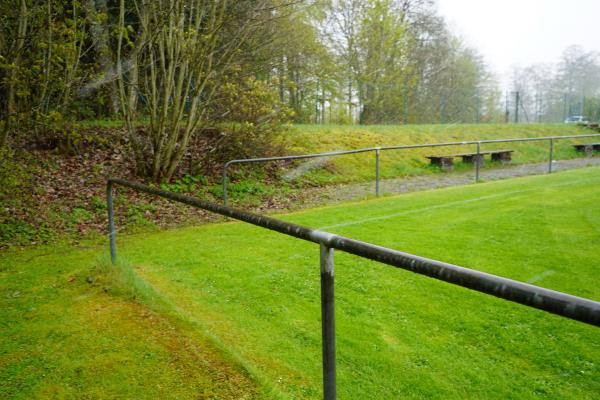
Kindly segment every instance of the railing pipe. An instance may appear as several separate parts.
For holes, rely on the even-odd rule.
[[[481,143],[479,142],[477,142],[477,152],[475,162],[476,171],[475,176],[475,182],[477,183],[479,182],[480,172],[480,159]]]
[[[377,148],[364,148],[362,149],[337,151],[322,153],[298,155],[286,156],[266,157],[247,159],[241,159],[231,160],[225,163],[223,169],[223,204],[227,206],[228,198],[228,174],[227,174],[229,166],[234,164],[249,163],[257,163],[271,161],[286,161],[302,159],[306,159],[327,157],[363,153],[377,150]]]
[[[110,179],[109,182],[186,204],[301,239],[317,243],[352,254],[440,280],[535,308],[600,327],[600,303],[595,301],[547,289],[482,272],[398,251],[318,230],[260,215],[224,206],[179,194],[120,179]]]
[[[228,196],[228,180],[227,173],[229,166],[233,164],[254,163],[273,161],[295,160],[346,155],[374,151],[378,152],[388,150],[428,148],[465,145],[492,143],[500,143],[521,142],[554,140],[580,138],[600,137],[600,134],[586,134],[582,135],[554,136],[533,138],[496,139],[473,141],[448,142],[442,143],[409,145],[387,146],[349,150],[310,154],[288,156],[266,157],[246,159],[238,159],[229,161],[224,165],[223,172],[223,203],[227,206]]]
[[[394,146],[383,146],[379,148],[382,150],[409,149],[420,148],[465,145],[480,143],[484,144],[487,143],[503,143],[516,142],[539,141],[545,141],[551,139],[557,140],[564,139],[583,138],[600,137],[600,134],[586,134],[582,135],[552,136],[545,137],[529,138],[496,139],[478,140],[471,141],[449,142],[429,144],[402,145]]]
[[[378,148],[374,147],[371,147],[369,148],[358,149],[352,150],[345,150],[311,154],[284,156],[266,157],[246,159],[239,159],[228,161],[226,164],[230,165],[236,163],[255,163],[269,161],[284,161],[289,160],[304,159],[336,156],[352,154],[374,151]]]
[[[116,263],[116,253],[112,188],[116,184],[233,218],[298,238],[320,244],[321,300],[322,328],[323,400],[336,400],[336,363],[334,289],[334,248],[362,257],[431,277],[498,297],[596,326],[600,326],[600,303],[594,301],[500,277],[482,272],[413,255],[290,223],[212,203],[180,194],[120,179],[109,179],[107,183],[107,202],[109,217],[109,229],[111,260]]]
[[[375,151],[376,155],[376,161],[375,159],[376,169],[375,167],[376,171],[375,178],[376,176],[375,183],[375,188],[376,196],[379,197],[380,193],[380,150],[378,147]]]

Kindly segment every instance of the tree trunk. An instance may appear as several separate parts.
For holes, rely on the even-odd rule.
[[[18,23],[17,38],[15,42],[14,65],[10,72],[9,78],[7,102],[7,113],[10,119],[12,114],[16,114],[17,110],[16,97],[16,87],[17,89],[19,71],[21,60],[21,54],[24,47],[28,21],[26,0],[21,0],[20,5],[20,9],[18,19]]]
[[[278,79],[279,77],[278,83],[279,95],[279,99],[281,103],[284,103],[285,97],[285,73],[286,57],[282,56],[278,72]]]
[[[325,88],[326,87],[322,86],[321,105],[321,124],[325,124],[326,120],[325,100]]]

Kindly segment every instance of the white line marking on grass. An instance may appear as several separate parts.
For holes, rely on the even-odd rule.
[[[540,281],[546,278],[555,274],[557,272],[553,270],[547,270],[543,272],[534,276],[526,282],[530,284],[532,284]]]
[[[457,201],[421,208],[408,210],[396,213],[380,216],[367,218],[359,220],[319,227],[318,229],[322,230],[361,224],[375,221],[384,220],[406,215],[427,211],[445,208],[496,198],[528,192],[536,191],[541,189],[575,185],[592,182],[600,182],[598,179],[589,179],[572,182],[568,182],[560,184],[550,185],[545,186],[542,188],[533,188],[500,193],[463,200]]]

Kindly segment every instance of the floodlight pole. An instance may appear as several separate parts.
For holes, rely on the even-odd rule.
[[[334,297],[334,250],[321,243],[320,248],[321,293],[322,334],[323,394],[324,400],[336,400],[336,371],[335,336]]]

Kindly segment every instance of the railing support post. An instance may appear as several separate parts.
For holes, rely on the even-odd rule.
[[[336,400],[336,392],[335,329],[334,306],[334,250],[321,243],[320,248],[321,293],[322,335],[323,381],[323,396],[324,400]]]
[[[476,183],[478,183],[480,178],[480,142],[477,142],[477,153],[475,162],[476,170],[475,179]]]
[[[553,139],[550,139],[549,142],[549,160],[548,169],[548,173],[552,173],[553,152]]]
[[[107,203],[108,219],[108,231],[110,246],[110,253],[112,265],[116,263],[116,234],[114,220],[114,211],[112,191],[112,182],[108,180],[106,190]]]
[[[380,159],[380,149],[378,148],[375,150],[376,154],[376,196],[378,197],[380,194],[380,173],[379,169]]]
[[[227,172],[228,166],[226,163],[223,169],[223,202],[224,206],[227,206],[228,196],[228,181]]]

